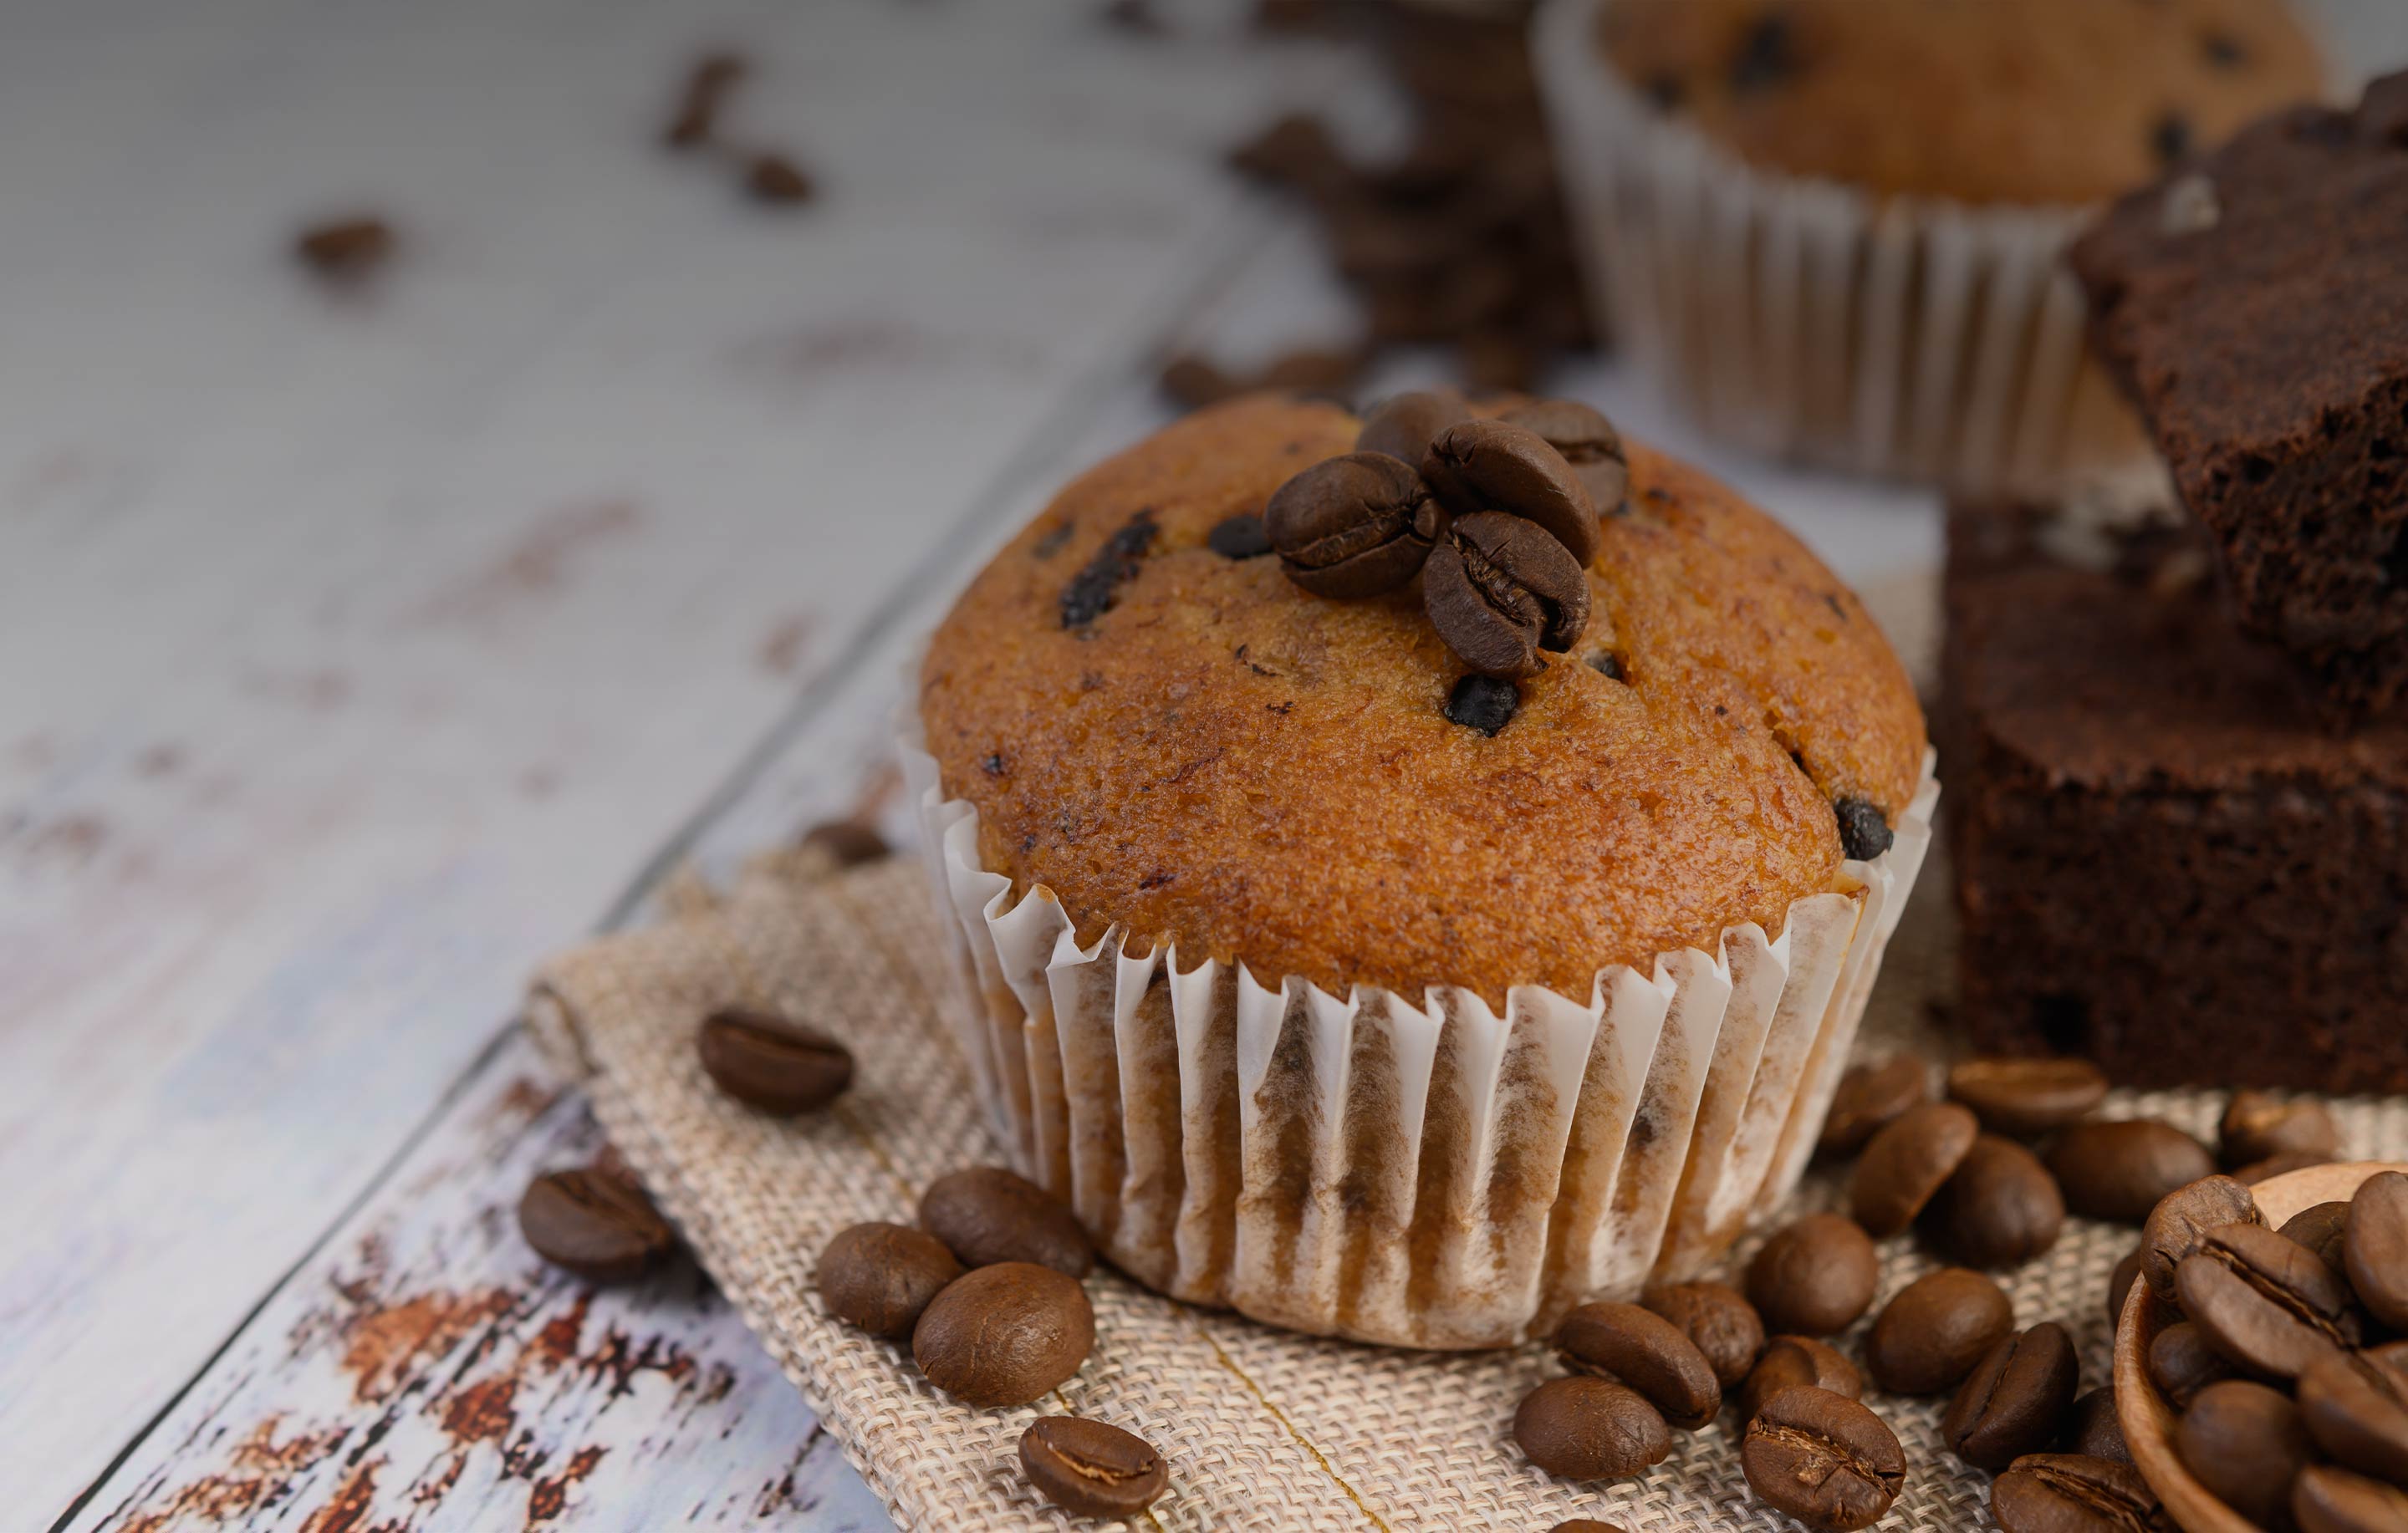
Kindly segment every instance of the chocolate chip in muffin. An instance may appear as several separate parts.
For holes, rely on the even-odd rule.
[[[1059,599],[1060,623],[1065,629],[1085,628],[1112,607],[1117,587],[1137,576],[1142,557],[1151,550],[1159,531],[1152,509],[1140,510],[1114,533],[1064,589]]]
[[[1844,852],[1851,860],[1869,861],[1887,852],[1894,839],[1894,833],[1882,811],[1875,806],[1862,799],[1844,798],[1836,802],[1835,809]]]
[[[1510,723],[1518,707],[1519,691],[1512,681],[1472,672],[1460,679],[1451,692],[1443,712],[1450,721],[1494,738]]]
[[[1270,553],[1273,550],[1266,529],[1263,517],[1257,514],[1240,514],[1222,521],[1213,527],[1208,536],[1208,543],[1212,552],[1231,560],[1246,560]]]
[[[2151,130],[2150,144],[2160,163],[2170,165],[2187,152],[2193,141],[2192,130],[2187,118],[2178,111],[2168,111],[2157,118]]]
[[[1729,85],[1733,93],[1742,94],[1776,87],[1796,77],[1800,67],[1794,29],[1788,16],[1777,11],[1765,15],[1751,27],[1729,67]]]
[[[2200,41],[2202,54],[2208,64],[2219,69],[2236,69],[2246,64],[2248,55],[2245,46],[2232,35],[2217,30],[2210,30],[2201,34]]]

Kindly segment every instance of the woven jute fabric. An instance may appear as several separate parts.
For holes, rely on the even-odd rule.
[[[1091,1279],[1098,1343],[1079,1375],[1035,1408],[977,1411],[948,1400],[922,1380],[905,1347],[866,1336],[825,1314],[812,1287],[817,1251],[838,1229],[864,1219],[910,1222],[919,1190],[947,1170],[1002,1158],[941,1008],[950,1000],[925,873],[905,858],[831,877],[791,854],[756,865],[722,898],[688,894],[665,924],[602,939],[556,960],[538,980],[529,1024],[562,1068],[580,1078],[609,1137],[905,1529],[937,1532],[1078,1526],[1039,1501],[1020,1477],[1015,1443],[1038,1412],[1071,1411],[1134,1429],[1168,1455],[1171,1488],[1140,1525],[1167,1529],[1479,1529],[1536,1533],[1574,1515],[1599,1516],[1635,1533],[1791,1527],[1755,1502],[1740,1469],[1729,1412],[1639,1480],[1588,1487],[1552,1480],[1526,1464],[1509,1438],[1519,1398],[1554,1371],[1542,1350],[1434,1354],[1307,1338],[1163,1298],[1107,1270]],[[777,1122],[718,1095],[699,1070],[693,1032],[706,1010],[741,1002],[813,1017],[844,1035],[858,1057],[854,1088],[823,1117]],[[2079,1340],[2086,1388],[2108,1379],[2104,1284],[2136,1232],[2076,1220],[2048,1255],[2002,1277],[2021,1324],[2063,1320]],[[1930,1018],[1944,1010],[1949,954],[1945,867],[1933,867],[1896,938],[1857,1048],[1865,1053],[1913,1046],[1945,1054]],[[1988,1479],[1944,1454],[1937,1428],[1943,1402],[1867,1396],[1906,1445],[1908,1484],[1885,1529],[1988,1527]],[[2336,1103],[2353,1153],[2408,1157],[2408,1102]],[[2157,1115],[2212,1138],[2220,1094],[2172,1093],[2111,1097],[2106,1115]],[[1903,1238],[1885,1245],[1884,1297],[1934,1264]],[[1837,1177],[1817,1168],[1792,1199],[1799,1211],[1838,1202]]]

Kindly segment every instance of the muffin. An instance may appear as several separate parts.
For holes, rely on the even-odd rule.
[[[2055,262],[2086,208],[2140,183],[2272,107],[2318,93],[2323,75],[2313,41],[2282,0],[2023,0],[2014,6],[1914,0],[1558,0],[1541,20],[1536,52],[1599,301],[1639,356],[1713,428],[1767,448],[1846,466],[1980,487],[2039,489],[2120,467],[2142,451],[2128,415],[2081,357],[2081,303]]]
[[[1115,1264],[1159,1291],[1308,1331],[1437,1348],[1511,1344],[1581,1299],[1706,1263],[1799,1171],[1927,839],[1932,786],[1923,724],[1908,678],[1857,600],[1775,523],[1696,469],[1637,446],[1627,449],[1628,499],[1600,520],[1586,625],[1532,677],[1488,683],[1502,710],[1465,711],[1466,669],[1425,617],[1421,579],[1356,601],[1310,595],[1265,549],[1252,520],[1298,470],[1353,451],[1361,422],[1334,405],[1257,395],[1194,415],[1079,478],[980,573],[932,638],[922,669],[910,761],[963,965],[965,1040],[1015,1163],[1067,1196]]]

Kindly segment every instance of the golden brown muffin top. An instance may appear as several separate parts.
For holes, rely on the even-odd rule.
[[[979,809],[982,862],[1021,888],[1050,886],[1087,941],[1120,923],[1139,940],[1175,940],[1184,961],[1243,959],[1266,981],[1300,974],[1342,996],[1356,982],[1418,997],[1426,984],[1464,984],[1498,1002],[1511,984],[1536,981],[1584,1001],[1598,969],[1691,945],[1711,951],[1725,927],[1752,920],[1776,934],[1793,899],[1845,885],[1834,800],[1863,798],[1895,823],[1918,783],[1926,733],[1908,677],[1857,599],[1786,531],[1702,472],[1634,445],[1628,513],[1605,518],[1589,627],[1577,648],[1520,686],[1520,709],[1493,738],[1441,712],[1463,670],[1422,613],[1419,580],[1385,595],[1343,603],[1303,594],[1271,557],[1227,559],[1206,545],[1216,523],[1254,512],[1299,467],[1350,450],[1359,423],[1339,407],[1258,394],[1190,416],[1078,478],[980,573],[935,635],[922,670],[921,714],[945,791]],[[1094,622],[1066,628],[1062,596],[1082,569],[1112,565],[1107,543],[1142,515],[1155,530]],[[1590,663],[1611,653],[1625,681]]]
[[[1598,21],[1606,56],[1640,90],[1753,165],[1901,194],[1933,194],[1972,203],[2083,205],[2148,181],[2188,149],[2212,147],[2266,110],[2319,94],[2325,83],[2315,46],[2284,0],[1609,0]]]

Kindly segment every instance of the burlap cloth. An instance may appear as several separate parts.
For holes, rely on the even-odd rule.
[[[689,894],[665,924],[604,938],[557,959],[538,980],[529,1024],[561,1067],[580,1079],[607,1132],[905,1530],[983,1530],[1077,1526],[1039,1502],[1017,1471],[1016,1439],[1038,1411],[1072,1411],[1137,1430],[1169,1457],[1170,1489],[1150,1514],[1159,1529],[1491,1529],[1535,1533],[1583,1513],[1641,1530],[1790,1527],[1755,1503],[1740,1472],[1728,1412],[1639,1481],[1588,1488],[1553,1480],[1526,1464],[1508,1436],[1516,1402],[1552,1370],[1541,1349],[1467,1354],[1408,1353],[1300,1337],[1158,1297],[1105,1270],[1092,1281],[1098,1344],[1081,1373],[1036,1409],[973,1411],[945,1399],[922,1381],[905,1347],[872,1339],[825,1316],[811,1286],[816,1254],[834,1231],[863,1219],[910,1221],[919,1188],[951,1168],[999,1158],[952,1034],[940,1020],[942,944],[922,869],[908,857],[830,878],[791,853],[756,863],[723,898]],[[858,1055],[856,1086],[824,1118],[775,1122],[720,1096],[699,1071],[692,1033],[706,1010],[739,1002],[793,1010],[842,1031]],[[2052,1317],[2070,1324],[2082,1346],[2085,1387],[2108,1378],[2104,1282],[2135,1232],[2075,1220],[2048,1255],[2003,1278],[2023,1325]],[[1931,1024],[1948,970],[1947,872],[1933,867],[1891,949],[1859,1049],[1943,1048]],[[1940,1402],[1868,1397],[1907,1446],[1909,1484],[1884,1528],[1987,1527],[1987,1476],[1962,1467],[1939,1446]],[[2408,1157],[2408,1103],[2337,1104],[2353,1153]],[[2119,1096],[2109,1114],[2154,1113],[2212,1137],[2219,1095]],[[1902,1239],[1885,1247],[1884,1296],[1933,1264]],[[1818,1168],[1798,1194],[1800,1208],[1834,1201],[1836,1179]]]

